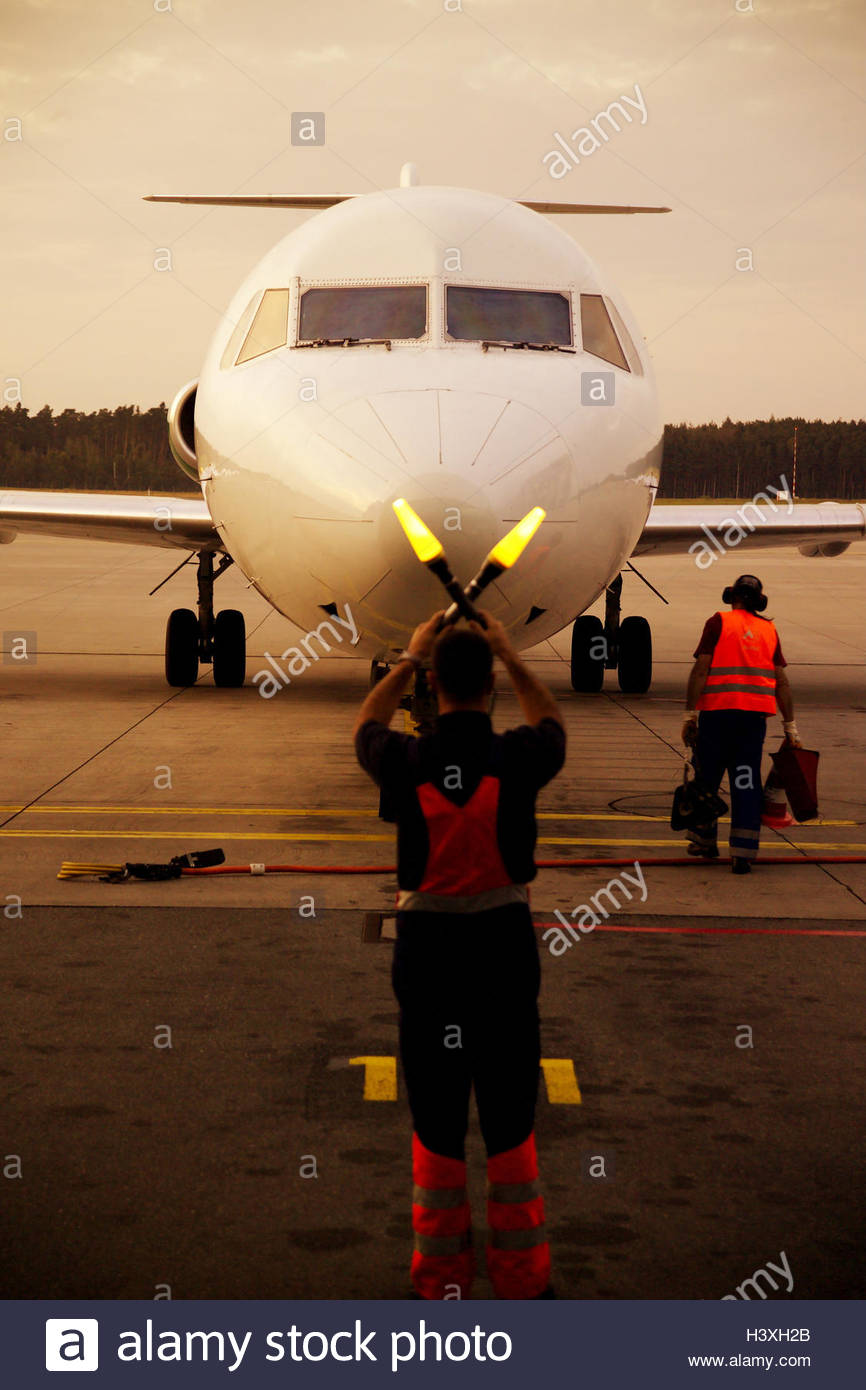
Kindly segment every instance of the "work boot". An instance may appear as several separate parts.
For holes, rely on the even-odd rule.
[[[741,875],[750,873],[752,869],[752,865],[749,859],[742,857],[732,857],[731,862],[731,869],[733,873]]]
[[[693,857],[700,857],[709,860],[717,859],[719,856],[719,850],[717,845],[708,846],[710,845],[702,846],[691,841],[687,846],[687,853]]]

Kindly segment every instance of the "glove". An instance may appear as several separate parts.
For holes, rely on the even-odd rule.
[[[799,736],[797,726],[795,720],[783,721],[783,727],[786,743],[795,748],[800,748],[803,746]]]
[[[681,737],[683,744],[687,747],[693,748],[697,745],[698,731],[698,716],[696,711],[690,711],[685,715],[681,733]]]

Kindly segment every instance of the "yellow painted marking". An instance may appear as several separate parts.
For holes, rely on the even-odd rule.
[[[318,817],[333,818],[379,818],[375,809],[345,808],[328,808],[324,809],[265,807],[213,807],[195,806],[149,807],[124,804],[120,805],[37,805],[26,807],[0,804],[0,813],[53,814],[124,814],[170,816],[185,815],[223,815],[285,817],[290,818]],[[537,812],[537,820],[640,823],[669,823],[669,817],[618,813],[574,813],[557,811],[553,812]],[[810,827],[852,828],[858,826],[860,821],[819,819],[809,822]],[[729,823],[731,817],[721,817],[719,824]],[[415,732],[410,722],[406,732]],[[408,720],[408,711],[402,711]]]
[[[192,830],[108,830],[99,828],[67,830],[32,830],[0,829],[0,838],[53,839],[80,838],[100,840],[107,839],[147,840],[168,839],[175,840],[181,835],[235,842],[253,841],[306,842],[394,843],[394,835],[357,834],[324,832],[241,832],[222,829],[198,829]],[[539,837],[539,844],[580,846],[592,848],[617,847],[656,847],[685,850],[686,841],[670,839],[616,839],[560,837]],[[812,851],[861,853],[866,851],[866,843],[809,841],[805,842],[773,841],[766,839],[763,846],[765,852],[808,850]]]
[[[360,1056],[349,1059],[349,1066],[363,1066],[365,1071],[363,1099],[370,1101],[397,1101],[397,1085],[396,1058],[392,1056]]]
[[[621,839],[540,837],[538,843],[545,844],[596,846],[633,846],[675,848],[680,847],[685,853],[686,841],[669,839]],[[765,838],[762,847],[765,853],[772,851],[773,854],[784,850],[847,851],[858,853],[866,851],[866,844],[845,842],[833,843],[820,841],[798,842],[777,841]]]
[[[582,1104],[582,1099],[572,1059],[541,1059],[541,1067],[544,1075],[548,1100],[552,1104]]]
[[[349,1059],[349,1066],[363,1066],[365,1075],[363,1099],[369,1101],[397,1101],[397,1081],[396,1056],[360,1056]],[[542,1059],[540,1064],[544,1074],[548,1101],[553,1104],[581,1104],[582,1100],[573,1061],[569,1059]]]
[[[168,831],[146,830],[108,830],[95,828],[91,830],[48,831],[38,830],[33,831],[8,829],[0,830],[0,837],[19,838],[92,838],[100,840],[107,838],[120,839],[176,839],[180,835],[193,835],[205,838],[218,838],[228,841],[267,841],[382,842],[393,843],[395,837],[391,835],[356,835],[325,832],[289,833],[245,832],[227,831],[223,829],[186,831],[176,829]]]
[[[611,813],[594,813],[536,812],[537,820],[575,820],[593,822],[633,822],[669,824],[670,815],[659,816]],[[863,823],[852,820],[832,820],[818,818],[809,822],[809,827],[818,826],[838,828],[854,828]],[[730,824],[730,816],[719,817],[718,824]]]
[[[355,817],[378,818],[378,811],[371,809],[315,809],[244,807],[207,807],[199,806],[147,807],[124,804],[120,805],[35,805],[26,808],[26,814],[70,814],[201,815],[255,815],[297,817]],[[0,812],[18,812],[25,811],[24,807],[0,806]]]

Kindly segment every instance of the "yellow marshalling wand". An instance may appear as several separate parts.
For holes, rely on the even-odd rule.
[[[122,873],[124,868],[124,864],[95,864],[71,862],[63,862],[57,876],[58,880],[81,877],[99,877]]]
[[[433,561],[444,555],[443,546],[405,499],[399,498],[392,503],[393,510],[417,558],[423,563],[428,565]]]
[[[85,862],[63,862],[57,875],[58,879],[97,877],[104,881],[127,881],[131,879],[159,881],[181,877],[184,870],[222,865],[226,856],[221,848],[213,850],[195,851],[173,857],[169,862],[156,864],[144,863],[108,864]]]
[[[392,503],[396,516],[416,556],[441,582],[454,601],[455,610],[471,621],[477,621],[483,626],[483,619],[464,595],[463,588],[452,573],[446,559],[443,546],[405,499],[399,498]]]
[[[495,579],[516,562],[537,531],[546,514],[541,507],[533,507],[490,551],[480,571],[465,589],[461,589],[459,583],[453,576],[445,558],[443,546],[405,499],[399,498],[392,506],[417,558],[435,573],[454,600],[442,619],[441,627],[454,622],[460,615],[484,623],[473,604],[474,599]]]
[[[547,515],[542,507],[534,507],[492,548],[479,572],[464,590],[465,599],[472,601],[494,580],[518,560]],[[456,621],[459,614],[458,606],[454,604],[446,612],[443,619],[443,625]]]

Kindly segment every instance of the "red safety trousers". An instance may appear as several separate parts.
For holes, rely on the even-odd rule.
[[[415,1291],[426,1299],[464,1298],[468,1296],[475,1272],[475,1257],[471,1242],[471,1220],[466,1188],[466,1162],[434,1153],[424,1146],[417,1135],[412,1133],[413,1189],[412,1219],[415,1243],[410,1269],[410,1276]]]
[[[550,1250],[544,1223],[544,1204],[538,1188],[538,1168],[534,1132],[523,1143],[512,1149],[488,1158],[488,1233],[487,1263],[488,1273],[497,1297],[507,1299],[522,1299],[538,1297],[550,1283]]]
[[[472,1245],[470,1209],[466,1193],[466,1162],[433,1153],[413,1133],[413,1225],[415,1244],[410,1271],[413,1287],[424,1299],[468,1298],[477,1265]],[[521,1145],[488,1159],[488,1221],[487,1270],[496,1296],[503,1299],[532,1299],[543,1293],[550,1281],[550,1252],[544,1225],[544,1204],[538,1188],[538,1168],[533,1133]]]

